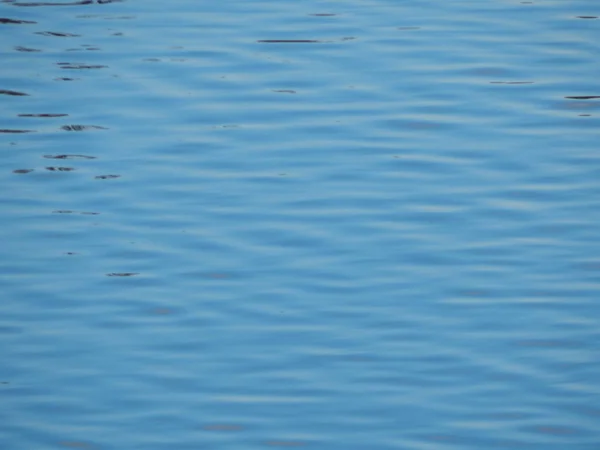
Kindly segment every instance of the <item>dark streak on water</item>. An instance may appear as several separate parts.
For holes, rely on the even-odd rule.
[[[517,85],[530,84],[534,84],[534,82],[530,81],[490,81],[490,84],[504,84]]]
[[[38,23],[34,21],[22,20],[6,18],[0,18],[0,24],[34,24]]]
[[[101,213],[95,212],[84,212],[69,210],[54,210],[56,211],[52,211],[52,213],[57,214],[72,214],[91,215],[98,215]]]
[[[14,3],[14,6],[28,7],[45,6],[68,6],[87,5],[95,3],[93,0],[80,0],[82,1],[66,2],[26,2]]]
[[[99,69],[106,68],[109,66],[103,65],[93,65],[81,63],[57,63],[57,65],[59,65],[61,69],[72,69],[76,70],[93,69]]]
[[[304,40],[298,39],[296,40],[259,40],[256,42],[263,43],[318,43],[323,41],[315,40]]]
[[[28,96],[29,94],[17,91],[7,90],[0,90],[0,95],[20,96]]]
[[[36,32],[35,34],[41,35],[44,36],[65,37],[80,37],[81,35],[63,32],[62,32],[43,31],[45,32]]]
[[[68,114],[64,114],[44,113],[40,113],[38,114],[18,114],[18,117],[22,117],[41,118],[50,118],[63,117],[68,116]]]
[[[571,99],[584,100],[595,99],[599,99],[600,97],[600,96],[597,96],[594,95],[590,96],[568,96],[564,98]]]
[[[76,132],[88,130],[98,129],[102,130],[106,130],[109,129],[101,126],[89,125],[65,125],[60,128],[66,131],[76,131]]]
[[[44,168],[49,171],[69,172],[75,170],[75,168],[69,167],[51,166]]]
[[[80,1],[54,2],[21,2],[13,3],[14,6],[27,7],[53,6],[75,6],[90,5],[95,3],[100,4],[104,4],[120,2],[125,0],[79,0]]]
[[[62,154],[60,155],[45,155],[42,157],[49,159],[96,159],[96,157],[92,156],[85,155],[67,154]]]
[[[12,134],[29,133],[35,132],[35,130],[14,129],[13,129],[0,129],[0,133]]]
[[[23,52],[41,52],[41,50],[37,49],[30,48],[21,46],[16,46],[15,49],[16,51]]]

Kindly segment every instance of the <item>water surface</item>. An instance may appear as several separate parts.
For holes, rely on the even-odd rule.
[[[317,449],[556,449],[593,450],[600,446],[600,277],[599,37],[600,5],[589,1],[423,1],[361,0],[288,2],[246,1],[56,1],[46,2],[4,1],[0,4],[0,197],[3,213],[0,257],[2,288],[0,389],[3,416],[0,439],[6,449],[253,449],[300,446]]]

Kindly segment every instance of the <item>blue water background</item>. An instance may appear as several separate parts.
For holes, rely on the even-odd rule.
[[[527,449],[598,450],[600,440],[600,97],[600,1],[514,0],[164,1],[29,2],[4,0],[0,5],[0,199],[2,209],[0,257],[0,447],[7,450],[85,449],[90,450],[253,449],[285,447],[343,450]]]

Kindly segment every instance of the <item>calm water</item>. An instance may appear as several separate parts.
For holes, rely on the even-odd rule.
[[[282,447],[345,450],[531,449],[598,450],[600,444],[600,2],[589,0],[489,0],[191,1],[4,1],[0,3],[0,122],[1,280],[0,447],[9,450],[84,449],[88,450],[255,449]]]

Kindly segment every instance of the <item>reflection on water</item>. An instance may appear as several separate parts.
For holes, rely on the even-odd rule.
[[[10,413],[4,422],[3,449],[162,449],[303,447],[337,449],[598,449],[599,254],[598,111],[600,104],[597,49],[600,6],[585,0],[565,2],[321,1],[141,2],[106,0],[32,2],[0,1],[1,52],[0,97],[1,202],[4,207],[0,263],[3,291],[0,326],[4,347],[0,377],[3,404]]]

